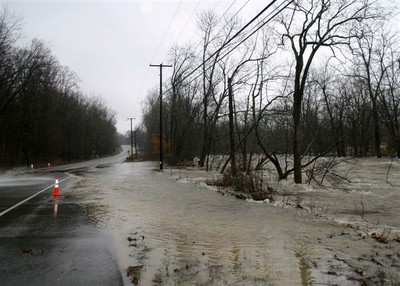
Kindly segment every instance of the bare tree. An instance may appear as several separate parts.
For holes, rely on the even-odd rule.
[[[199,28],[203,35],[202,39],[203,43],[202,52],[202,62],[203,114],[203,136],[201,153],[200,158],[200,165],[203,166],[206,162],[206,158],[210,151],[215,129],[219,118],[219,112],[222,106],[224,99],[227,95],[227,89],[218,90],[218,86],[223,84],[223,77],[218,69],[218,64],[222,58],[223,48],[228,49],[236,43],[226,44],[235,30],[238,23],[235,18],[223,21],[218,20],[217,16],[212,12],[206,12],[200,15],[199,24]],[[221,23],[220,26],[216,24]]]
[[[380,119],[378,105],[379,96],[382,90],[388,67],[384,61],[385,54],[388,47],[385,42],[385,38],[379,37],[379,28],[375,25],[364,25],[360,31],[356,39],[357,46],[352,49],[355,60],[358,66],[357,73],[354,75],[360,78],[364,84],[368,93],[372,106],[372,110],[374,130],[374,144],[375,154],[378,158],[382,158],[381,147],[381,136]]]
[[[352,24],[376,17],[373,8],[377,1],[361,0],[301,0],[294,2],[280,18],[278,22],[282,30],[282,44],[288,44],[294,58],[295,66],[293,88],[293,106],[294,140],[293,144],[294,166],[294,179],[295,183],[302,183],[302,145],[301,114],[302,102],[309,72],[312,64],[319,50],[325,47],[329,49],[334,53],[334,48],[343,45],[347,45],[352,36],[349,32]]]
[[[339,143],[336,146],[336,153],[338,157],[346,157],[345,138],[344,130],[345,118],[344,119],[345,112],[345,100],[346,96],[342,93],[346,93],[346,87],[341,80],[340,76],[336,74],[329,63],[325,63],[323,67],[315,71],[312,80],[318,87],[321,94],[321,100],[324,104],[324,115],[326,115],[329,123],[328,129],[330,134],[333,134],[333,138],[328,138]]]
[[[379,108],[382,118],[383,123],[388,129],[391,139],[387,144],[389,155],[395,155],[397,152],[397,157],[400,158],[400,117],[399,113],[400,97],[400,83],[399,79],[400,69],[400,48],[398,34],[387,32],[380,35],[384,48],[376,51],[381,54],[380,67],[380,71],[385,71],[385,76],[384,83],[379,93],[380,108]]]
[[[203,82],[202,86],[203,90],[203,140],[201,153],[200,158],[200,166],[204,166],[205,161],[206,157],[209,152],[209,147],[211,139],[209,117],[208,110],[211,98],[215,88],[214,75],[219,54],[216,55],[209,68],[206,64],[206,60],[209,54],[211,54],[210,50],[213,41],[216,41],[213,37],[213,33],[216,27],[218,21],[216,15],[211,12],[206,12],[200,15],[199,22],[199,29],[203,32],[202,61],[202,78]]]
[[[244,112],[244,122],[245,126],[250,116],[250,97],[253,88],[248,89],[247,82],[251,80],[255,75],[258,79],[260,75],[258,63],[262,65],[266,60],[270,58],[275,54],[276,50],[273,50],[269,47],[267,38],[265,34],[261,34],[261,39],[264,43],[264,47],[259,53],[257,50],[257,38],[251,43],[244,47],[240,57],[235,64],[232,64],[232,71],[227,71],[223,69],[224,76],[227,80],[229,132],[230,152],[230,160],[233,177],[237,175],[236,151],[239,146],[242,150],[243,169],[245,169],[247,164],[246,161],[246,140],[254,128],[254,121],[252,126],[243,136],[240,136],[238,120],[237,122],[238,112],[236,106],[234,95],[235,86],[237,86],[236,91],[240,91],[241,88],[244,91],[248,91],[247,103],[246,104],[247,108]],[[238,145],[236,147],[235,138],[238,137]]]
[[[170,87],[167,100],[167,104],[169,119],[169,139],[171,154],[170,163],[175,164],[175,163],[193,158],[197,148],[198,134],[202,131],[198,127],[197,121],[200,115],[200,110],[201,106],[199,98],[200,85],[198,80],[183,80],[190,71],[195,62],[195,56],[192,47],[173,47],[170,53],[171,57],[171,62],[173,66],[173,73],[170,80]]]

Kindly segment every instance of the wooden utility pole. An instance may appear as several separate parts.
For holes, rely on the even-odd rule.
[[[160,102],[159,123],[159,127],[160,153],[160,171],[164,170],[163,169],[163,141],[162,122],[162,71],[163,67],[172,67],[172,65],[165,65],[162,63],[158,65],[154,65],[150,64],[150,67],[159,67],[160,71]]]
[[[136,135],[137,131],[135,129],[134,133],[134,137],[135,151],[135,158],[137,159],[138,158],[137,143],[137,136]]]
[[[130,129],[131,127],[130,137],[131,153],[132,158],[133,156],[133,138],[132,134],[133,136],[132,131],[132,120],[137,119],[135,118],[128,118],[126,119],[130,120]]]

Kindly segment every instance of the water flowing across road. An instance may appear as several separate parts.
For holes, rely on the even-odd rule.
[[[119,265],[125,277],[125,284],[154,285],[309,285],[334,282],[341,285],[358,285],[358,282],[349,280],[348,270],[350,263],[339,255],[354,251],[356,258],[359,246],[358,241],[362,239],[348,237],[345,244],[341,238],[348,234],[330,221],[297,209],[284,209],[266,204],[249,203],[232,197],[226,197],[206,186],[173,179],[167,169],[163,173],[153,170],[156,164],[148,162],[107,165],[78,176],[69,183],[69,190],[65,195],[68,200],[84,200],[88,210],[90,221],[112,238]],[[126,269],[130,269],[129,278],[125,274]],[[328,268],[333,266],[337,267],[334,272]],[[368,252],[368,247],[362,246],[362,250]]]

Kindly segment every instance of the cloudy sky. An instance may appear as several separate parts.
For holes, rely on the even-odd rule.
[[[61,0],[44,1],[29,0],[0,0],[1,7],[21,16],[24,36],[21,44],[35,38],[43,40],[50,48],[61,64],[67,66],[79,76],[81,89],[87,94],[95,94],[104,98],[108,106],[117,113],[117,130],[123,134],[131,128],[127,117],[135,117],[134,125],[139,123],[141,117],[142,103],[148,91],[159,83],[159,69],[149,68],[149,64],[168,64],[168,51],[175,43],[182,44],[199,41],[199,37],[196,33],[196,20],[198,13],[207,10],[213,10],[220,15],[226,13],[232,15],[238,11],[242,21],[248,21],[260,11],[269,1],[257,0],[138,0],[125,1]],[[168,69],[165,68],[164,79],[168,77]]]

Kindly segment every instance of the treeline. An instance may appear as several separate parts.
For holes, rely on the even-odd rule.
[[[79,89],[77,76],[70,70],[60,64],[43,42],[34,39],[27,47],[21,47],[17,44],[21,34],[18,20],[6,10],[0,13],[0,164],[14,165],[23,164],[55,162],[60,161],[64,162],[79,159],[83,159],[114,153],[116,146],[115,114],[107,108],[101,98],[85,96]]]
[[[248,172],[267,163],[273,164],[281,180],[292,174],[296,183],[302,182],[302,175],[315,165],[319,156],[396,156],[400,157],[400,80],[400,48],[398,34],[390,28],[388,10],[378,6],[378,1],[353,0],[349,1],[304,0],[287,3],[270,8],[276,14],[272,17],[261,20],[252,28],[231,39],[243,25],[239,19],[229,17],[223,18],[212,12],[205,12],[199,15],[197,35],[201,36],[194,45],[176,46],[170,52],[170,62],[173,66],[173,73],[164,89],[164,138],[168,160],[174,164],[199,156],[201,166],[210,167],[209,154],[228,155],[232,173],[242,170]],[[147,135],[147,151],[157,154],[159,97],[156,89],[149,93],[144,109],[143,128]],[[257,167],[250,163],[256,154],[258,159]]]

